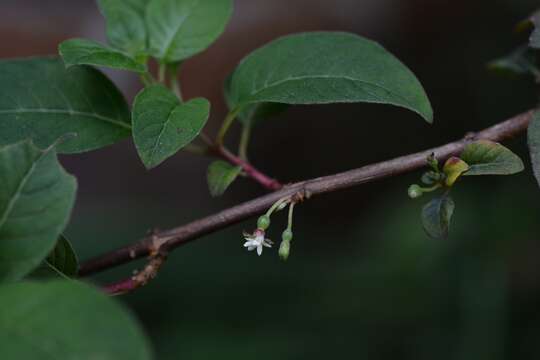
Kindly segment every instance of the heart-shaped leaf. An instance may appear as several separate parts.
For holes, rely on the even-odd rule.
[[[134,56],[144,52],[147,47],[147,36],[145,20],[145,15],[147,6],[150,0],[98,0],[99,7],[106,20],[107,28],[107,36],[110,44],[114,47],[125,51]]]
[[[521,172],[524,168],[522,160],[515,154],[507,148],[500,144],[487,140],[479,140],[467,145],[461,155],[461,159],[465,161],[470,167],[468,171],[463,174],[467,176],[478,175],[509,175]]]
[[[114,143],[130,135],[130,116],[128,107],[122,95],[106,77],[96,69],[85,66],[77,66],[66,69],[61,60],[50,58],[34,58],[30,59],[0,61],[0,146],[30,139],[40,148],[48,147],[65,134],[74,133],[78,135],[58,145],[58,151],[62,153],[77,153],[97,149]]]
[[[73,281],[64,280],[48,282],[25,282],[0,286],[0,329],[2,348],[2,357],[6,359],[89,359],[112,360],[124,359],[137,360],[148,360],[152,358],[148,342],[135,318],[113,299],[108,297],[99,291],[84,284]]]
[[[149,35],[150,53],[157,58],[166,63],[175,63],[188,58],[204,50],[218,38],[224,30],[232,14],[233,7],[232,0],[153,0],[148,7],[146,20]]]
[[[0,280],[7,281],[19,280],[39,265],[49,254],[67,223],[75,199],[76,185],[75,178],[67,174],[58,162],[55,153],[52,149],[41,151],[29,142],[24,142],[0,148]]]
[[[432,109],[424,90],[414,75],[408,68],[382,47],[374,42],[353,34],[334,32],[316,32],[285,36],[257,50],[243,60],[232,75],[230,89],[230,104],[235,111],[241,111],[251,104],[270,102],[290,104],[316,104],[365,102],[390,104],[406,108],[418,113],[428,122],[432,122]]]
[[[147,71],[146,65],[139,63],[130,56],[120,51],[112,49],[94,41],[83,39],[72,39],[63,42],[59,46],[59,52],[63,59],[67,67],[75,65],[88,65],[99,66],[142,73]]]
[[[535,176],[540,185],[540,112],[536,111],[533,116],[532,120],[529,125],[528,132],[528,144],[532,165]]]
[[[133,136],[140,158],[148,169],[155,167],[193,141],[204,127],[209,116],[210,104],[206,99],[200,98],[194,99],[184,103],[180,103],[176,96],[166,88],[160,85],[154,85],[143,90],[136,97],[133,108]]]
[[[429,236],[438,239],[442,239],[447,238],[451,220],[455,207],[454,201],[448,196],[444,195],[445,196],[435,198],[422,208],[422,221],[424,229]]]
[[[210,193],[213,197],[221,196],[234,181],[242,171],[242,168],[233,166],[223,161],[216,161],[211,163],[208,169],[207,176]]]

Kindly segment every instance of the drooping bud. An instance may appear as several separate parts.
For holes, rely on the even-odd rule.
[[[257,225],[258,229],[267,230],[270,225],[270,217],[266,215],[264,215],[258,218]]]
[[[415,199],[420,197],[423,195],[423,191],[421,187],[415,183],[408,188],[408,195],[411,199]]]
[[[279,250],[279,255],[280,257],[283,261],[287,261],[288,258],[290,253],[290,241],[283,240],[280,245]]]

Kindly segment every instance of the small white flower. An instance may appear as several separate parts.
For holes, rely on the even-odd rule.
[[[264,246],[265,247],[271,248],[273,243],[270,239],[265,239],[265,233],[262,229],[258,229],[252,234],[244,233],[244,237],[246,241],[244,244],[248,251],[252,251],[256,249],[259,256],[262,254]]]

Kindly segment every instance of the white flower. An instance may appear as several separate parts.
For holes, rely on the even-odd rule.
[[[262,229],[258,229],[252,234],[244,233],[244,237],[246,241],[244,245],[248,251],[252,251],[256,249],[259,256],[263,253],[263,247],[271,248],[273,243],[270,239],[265,239],[265,233]]]

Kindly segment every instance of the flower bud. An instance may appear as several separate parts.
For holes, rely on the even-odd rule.
[[[291,230],[290,229],[286,229],[282,234],[282,240],[290,242],[293,238],[293,234]]]
[[[408,195],[411,199],[415,199],[420,197],[423,195],[423,191],[421,187],[419,186],[420,185],[414,184],[410,186],[408,190]]]
[[[257,225],[258,229],[267,230],[270,225],[270,217],[266,215],[264,215],[258,218]]]
[[[279,255],[280,257],[283,261],[287,261],[288,258],[290,253],[290,241],[283,240],[280,245],[279,250]]]

